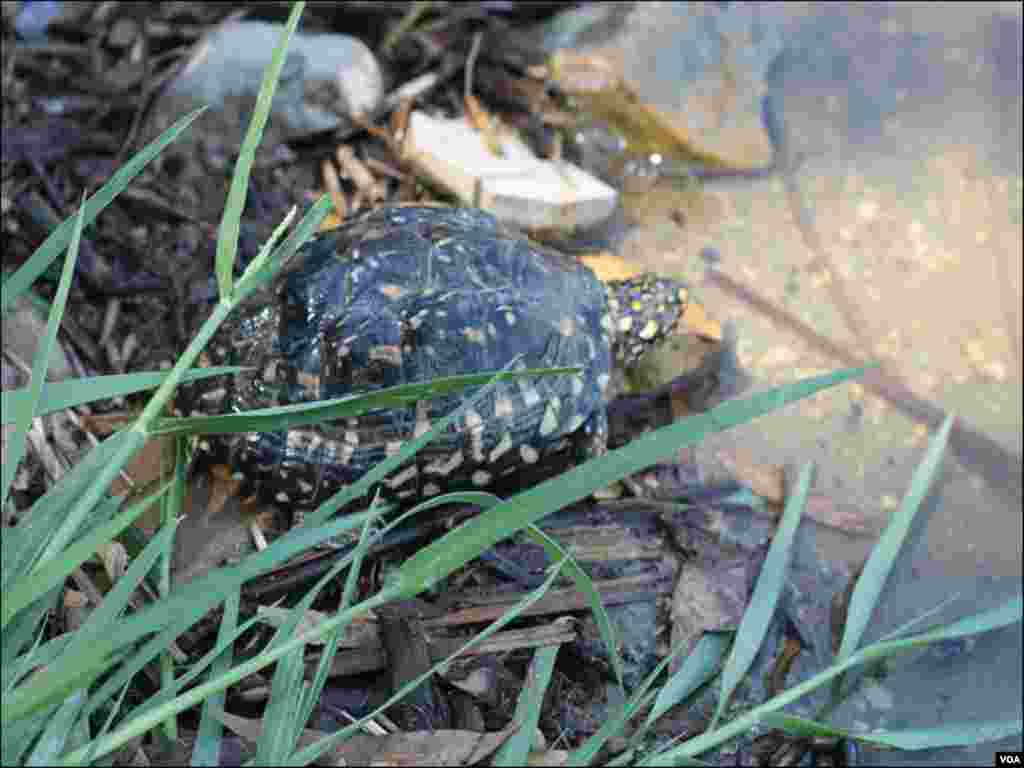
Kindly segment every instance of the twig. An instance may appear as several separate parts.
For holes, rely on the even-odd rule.
[[[470,51],[465,64],[464,79],[464,98],[468,99],[472,93],[473,75],[477,58],[482,40],[482,32],[479,31],[474,34]]]

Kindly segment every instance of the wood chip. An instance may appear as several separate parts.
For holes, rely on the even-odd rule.
[[[567,163],[555,163],[537,158],[523,142],[510,133],[500,133],[499,138],[504,157],[497,157],[487,148],[485,140],[465,119],[445,120],[417,111],[411,115],[408,136],[409,161],[416,170],[459,198],[463,204],[476,206],[495,214],[499,219],[522,228],[568,230],[593,226],[611,215],[617,200],[616,190],[575,166]]]

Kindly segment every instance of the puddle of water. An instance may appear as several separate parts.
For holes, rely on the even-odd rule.
[[[817,487],[845,504],[856,505],[882,524],[898,505],[933,431],[947,411],[958,415],[960,432],[952,438],[943,472],[888,586],[876,636],[957,592],[962,596],[944,615],[959,617],[1006,598],[1021,588],[1022,327],[1021,14],[1017,4],[767,5],[760,12],[782,16],[788,53],[770,86],[793,147],[807,158],[793,176],[759,183],[703,187],[697,205],[681,197],[661,205],[685,215],[663,215],[655,204],[625,253],[654,269],[688,276],[717,318],[736,327],[738,363],[758,389],[872,358],[884,363],[884,374],[824,394],[712,440],[743,448],[762,462],[817,462]],[[847,713],[854,721],[891,726],[1021,716],[1021,631],[1019,626],[980,641],[968,664],[952,665],[938,688],[925,687],[925,674],[894,676],[897,703],[888,714]],[[657,55],[644,92],[672,91],[675,82],[672,55]],[[831,556],[861,557],[867,544],[833,540],[822,542]],[[970,763],[991,764],[992,744],[959,756]],[[945,702],[917,721],[905,711],[924,700]],[[701,252],[714,247],[722,280],[711,278]]]

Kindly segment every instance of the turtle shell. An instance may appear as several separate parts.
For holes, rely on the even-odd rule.
[[[217,384],[199,383],[190,408],[205,413],[225,413],[328,398],[446,376],[512,369],[581,366],[580,373],[500,382],[411,461],[384,482],[385,490],[398,499],[463,489],[490,489],[525,466],[543,466],[556,456],[603,449],[607,427],[604,405],[612,365],[610,317],[606,289],[590,270],[560,253],[503,230],[492,215],[478,210],[431,207],[384,207],[352,220],[310,241],[266,290],[253,296],[223,325],[207,350],[213,364],[250,366],[255,370]],[[302,506],[315,504],[357,478],[474,395],[473,389],[397,409],[377,410],[359,417],[279,432],[209,437],[200,447],[216,454],[277,501]]]

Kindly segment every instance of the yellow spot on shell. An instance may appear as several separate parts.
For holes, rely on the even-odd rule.
[[[639,333],[640,339],[649,340],[655,337],[658,331],[658,324],[653,320],[649,320],[645,326]]]

